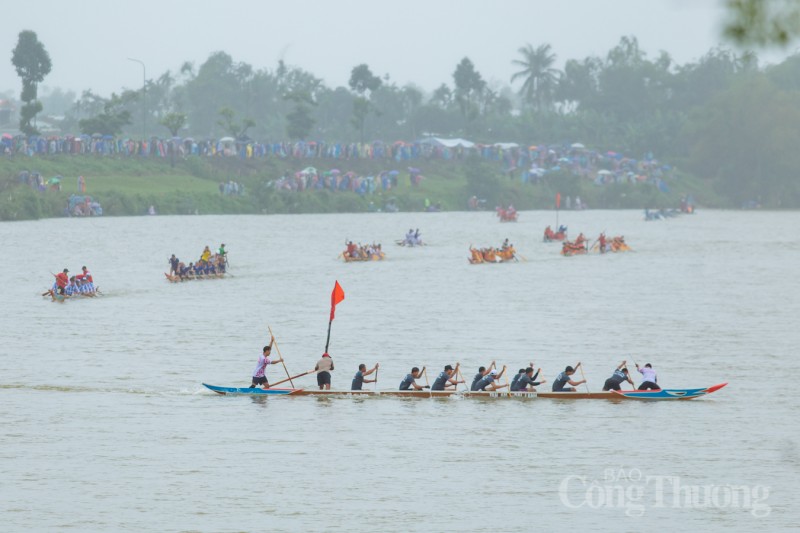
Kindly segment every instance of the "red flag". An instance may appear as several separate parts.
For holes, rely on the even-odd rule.
[[[345,299],[345,295],[343,290],[338,281],[335,281],[335,285],[331,297],[331,307],[330,320],[332,321],[334,318],[336,305]]]
[[[561,198],[560,192],[556,194],[556,208],[558,209],[560,208]]]

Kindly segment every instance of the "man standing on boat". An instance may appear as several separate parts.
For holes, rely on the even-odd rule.
[[[542,369],[538,369],[534,375],[533,363],[531,366],[526,368],[523,373],[516,382],[516,386],[513,382],[510,391],[521,392],[535,391],[534,387],[546,382],[545,378],[540,382],[535,381]]]
[[[223,243],[222,243],[219,248],[217,252],[217,254],[219,257],[219,262],[224,265],[227,266],[227,252],[225,248],[225,244]]]
[[[632,387],[636,387],[629,375],[629,372],[626,366],[626,361],[623,361],[615,370],[611,377],[606,380],[604,384],[603,391],[616,390],[621,390],[620,385],[624,380],[630,383]]]
[[[200,261],[203,262],[208,262],[211,256],[211,252],[209,247],[210,246],[206,245],[201,255]]]
[[[170,268],[170,276],[174,276],[179,274],[178,267],[180,263],[180,261],[176,256],[175,254],[172,254],[169,260]]]
[[[638,388],[638,390],[660,390],[660,387],[657,383],[657,376],[650,363],[646,363],[643,368],[640,368],[638,364],[636,364],[636,368],[642,375],[643,381]]]
[[[367,371],[366,369],[366,365],[362,363],[359,365],[358,370],[353,379],[351,387],[351,390],[362,390],[363,383],[373,383],[377,381],[377,379],[370,380],[364,378],[367,376],[378,370],[379,365],[377,362],[371,370]]]
[[[69,271],[66,267],[60,274],[54,275],[56,287],[58,294],[64,295],[65,290],[69,283],[69,277],[68,275]]]
[[[483,366],[479,367],[478,372],[474,377],[469,390],[476,390],[475,387],[478,382],[484,377],[489,374],[489,373],[496,365],[495,361],[492,361],[488,368]]]
[[[574,368],[571,366],[567,366],[564,372],[559,374],[553,383],[552,388],[552,392],[575,392],[577,386],[586,383],[586,380],[573,381],[570,377],[576,372],[574,371],[582,365],[579,361]],[[570,387],[566,387],[567,383]]]
[[[498,373],[496,369],[491,369],[488,374],[481,379],[472,387],[472,391],[494,391],[507,386],[504,384],[499,386],[495,381],[500,379],[507,369],[505,365],[502,370]]]
[[[416,379],[418,379],[421,373],[418,367],[413,367],[410,374],[409,374],[400,382],[399,390],[423,390],[426,386],[421,386],[416,383]],[[423,373],[425,368],[423,367]]]
[[[283,362],[282,358],[275,360],[269,358],[270,353],[275,340],[274,336],[272,336],[269,345],[263,347],[262,353],[259,357],[257,365],[254,371],[250,388],[254,388],[259,385],[262,385],[264,389],[269,389],[269,384],[265,375],[266,367],[271,364],[275,364]]]
[[[458,362],[454,370],[449,364],[444,367],[444,371],[439,374],[431,387],[431,391],[443,391],[450,385],[456,386],[460,383],[464,383],[464,381],[457,378],[460,364]]]
[[[334,369],[334,365],[330,355],[326,351],[317,363],[314,370],[317,371],[317,381],[320,390],[330,390],[331,386],[331,373]]]

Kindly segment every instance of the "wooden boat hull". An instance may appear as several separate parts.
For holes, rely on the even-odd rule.
[[[350,257],[346,254],[342,254],[342,258],[343,258],[345,262],[361,262],[376,261],[380,261],[385,260],[385,253],[382,252],[378,255],[372,255],[368,258],[357,257],[357,258]]]
[[[94,293],[76,293],[71,296],[63,295],[57,293],[51,289],[41,295],[45,298],[49,298],[53,302],[63,303],[70,300],[80,300],[97,297],[100,293],[98,287]]]
[[[172,283],[178,283],[186,281],[199,280],[221,279],[225,277],[225,273],[221,273],[210,275],[195,275],[190,277],[182,278],[176,275],[171,275],[165,272],[164,274],[167,280]]]
[[[443,391],[417,390],[383,390],[379,391],[369,390],[328,390],[306,389],[273,389],[251,388],[221,387],[202,383],[206,388],[222,395],[279,396],[304,396],[327,397],[389,397],[412,398],[441,398],[458,397],[480,399],[534,399],[539,398],[573,400],[580,399],[588,399],[621,400],[625,397],[609,392],[549,392],[545,391],[513,392],[501,390],[497,391],[460,391],[448,390]]]

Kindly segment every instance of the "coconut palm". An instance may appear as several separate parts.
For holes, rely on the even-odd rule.
[[[542,111],[551,103],[553,94],[560,72],[552,66],[556,58],[549,44],[543,44],[534,49],[531,43],[517,50],[523,59],[513,59],[512,64],[523,68],[518,72],[514,73],[511,78],[512,83],[519,79],[523,79],[523,84],[519,92],[525,102],[531,105],[538,111]]]

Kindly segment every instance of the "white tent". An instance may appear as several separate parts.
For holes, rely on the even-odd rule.
[[[420,142],[448,148],[462,147],[465,148],[473,148],[476,144],[472,142],[461,138],[448,139],[436,137],[428,137],[420,141]]]

